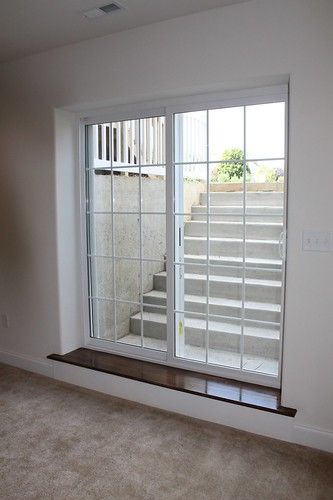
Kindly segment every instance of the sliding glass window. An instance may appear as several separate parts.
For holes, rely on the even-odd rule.
[[[278,376],[281,338],[281,313],[283,284],[285,227],[284,205],[285,150],[285,102],[257,104],[174,114],[174,138],[175,204],[175,259],[174,264],[175,286],[175,317],[176,355],[180,358],[242,371]]]
[[[183,104],[167,103],[156,112],[140,110],[115,121],[92,120],[84,125],[85,145],[85,204],[84,225],[86,237],[86,247],[88,302],[88,343],[116,352],[200,371],[277,386],[280,382],[286,257],[286,145],[287,87],[246,93],[230,100],[193,99]]]

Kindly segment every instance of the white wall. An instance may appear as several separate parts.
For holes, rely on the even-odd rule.
[[[0,67],[0,146],[1,168],[0,202],[1,234],[1,311],[9,313],[10,329],[0,329],[0,350],[41,359],[47,354],[78,343],[80,339],[80,311],[76,296],[79,286],[71,284],[72,304],[65,313],[57,295],[65,286],[62,269],[67,265],[75,279],[74,255],[76,238],[65,238],[66,230],[60,226],[56,237],[56,200],[61,204],[61,191],[56,193],[54,122],[54,108],[82,109],[87,105],[108,104],[202,91],[245,86],[258,82],[266,83],[290,74],[291,93],[290,110],[290,153],[288,283],[286,302],[285,346],[283,369],[283,402],[298,409],[297,424],[327,431],[328,439],[333,437],[333,395],[332,372],[333,346],[333,253],[303,253],[301,249],[301,232],[303,228],[333,230],[333,166],[330,162],[333,132],[333,29],[333,2],[329,0],[253,0],[245,3],[177,19],[54,50]],[[68,221],[75,208],[68,190],[57,216],[68,206]],[[74,189],[72,169],[68,166],[68,186]],[[61,178],[66,179],[66,170],[62,164]],[[68,334],[73,340],[66,342]]]

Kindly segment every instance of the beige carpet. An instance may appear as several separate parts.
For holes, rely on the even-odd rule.
[[[194,420],[131,403],[65,384],[0,364],[0,499],[162,499],[203,500],[256,499],[260,500],[291,499],[333,499],[333,455]]]

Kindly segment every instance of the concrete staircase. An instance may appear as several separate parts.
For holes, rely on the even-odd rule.
[[[283,192],[249,192],[246,196],[247,213],[246,236],[246,260],[244,330],[244,352],[247,357],[265,361],[271,360],[276,368],[279,354],[279,338],[280,334],[282,261],[279,252],[279,238],[283,228]],[[210,249],[209,314],[214,315],[209,322],[209,348],[220,352],[239,353],[242,310],[242,297],[243,229],[242,212],[243,192],[215,192],[210,194],[210,210],[212,214],[210,226]],[[206,252],[207,225],[205,213],[207,209],[207,195],[203,192],[200,196],[200,204],[192,207],[191,220],[185,223],[184,250],[185,316],[185,331],[186,345],[204,349],[206,320],[195,314],[206,312],[207,279]],[[166,271],[154,274],[153,289],[144,295],[143,327],[145,339],[166,339],[166,317],[163,310],[155,306],[166,306]],[[140,314],[134,314],[130,320],[130,335],[140,336]]]

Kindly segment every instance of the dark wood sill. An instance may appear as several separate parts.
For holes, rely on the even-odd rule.
[[[134,380],[147,383],[166,388],[240,405],[290,417],[295,416],[297,410],[281,406],[281,390],[224,378],[144,361],[85,348],[80,348],[64,355],[52,354],[47,357],[50,359]]]

